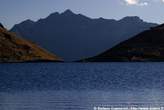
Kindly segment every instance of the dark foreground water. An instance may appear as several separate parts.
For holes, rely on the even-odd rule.
[[[96,107],[115,106],[131,106],[129,105],[153,107],[163,106],[164,98],[164,63],[28,63],[26,64],[0,64],[0,110],[92,110]]]

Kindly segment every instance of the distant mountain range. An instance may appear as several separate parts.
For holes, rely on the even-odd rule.
[[[99,62],[104,61],[164,61],[164,24],[158,26],[145,31],[121,43],[99,55],[96,56],[85,60],[86,61],[92,61],[94,62],[101,61]]]
[[[145,22],[138,17],[134,16],[135,17],[126,17],[120,20],[108,19],[100,18],[96,19],[92,19],[80,14],[76,14],[69,10],[64,11],[66,12],[60,13],[57,12],[50,15],[46,18],[45,19],[41,19],[35,22],[30,20],[23,21],[22,23],[18,24],[15,25],[11,30],[12,32],[16,32],[17,34],[35,42],[48,50],[53,53],[57,54],[66,60],[77,60],[82,59],[88,57],[94,56],[108,49],[121,42],[122,41],[126,40],[135,35],[141,32],[150,28],[151,27],[157,26],[157,24]]]
[[[14,33],[9,32],[5,29],[1,23],[0,24],[0,62],[19,62],[36,61],[63,61],[60,58],[55,55],[52,54],[41,48],[35,44],[29,41],[28,41],[16,36]]]

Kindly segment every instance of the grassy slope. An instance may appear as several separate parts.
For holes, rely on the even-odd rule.
[[[35,61],[61,61],[62,59],[58,57],[57,56],[50,53],[45,50],[37,45],[29,41],[28,41],[16,36],[14,33],[9,32],[5,29],[4,28],[0,28],[0,62],[18,62]]]

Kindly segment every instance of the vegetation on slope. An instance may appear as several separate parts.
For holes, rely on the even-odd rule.
[[[18,62],[35,61],[61,61],[61,59],[55,55],[52,54],[43,49],[37,45],[31,42],[18,37],[13,33],[9,32],[2,26],[0,26],[0,62]]]

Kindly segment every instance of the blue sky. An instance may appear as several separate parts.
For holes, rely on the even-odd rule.
[[[41,18],[43,18],[47,17],[50,13],[57,12],[62,12],[67,9],[71,9],[73,12],[77,13],[81,13],[87,16],[94,18],[102,17],[110,19],[121,19],[122,17],[129,16],[138,16],[145,20],[145,21],[159,23],[164,23],[164,0],[0,0],[0,22],[1,22],[9,29],[15,24],[19,23],[27,19],[30,19],[35,21]]]

